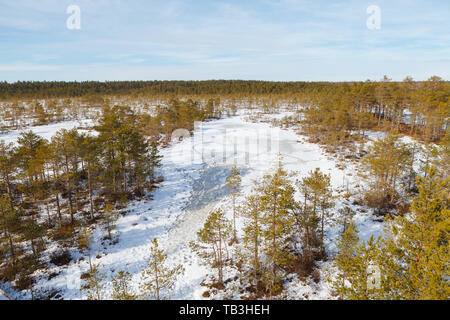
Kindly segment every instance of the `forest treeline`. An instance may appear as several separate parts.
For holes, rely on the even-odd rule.
[[[324,88],[333,84],[332,83],[320,82],[278,82],[256,81],[232,80],[209,80],[207,81],[117,81],[97,82],[93,81],[79,82],[37,82],[37,81],[9,83],[5,82],[0,82],[0,99],[35,99],[79,97],[89,95],[131,95],[133,94],[144,95],[174,94],[179,95],[204,95],[217,94],[221,95],[234,94],[234,95],[241,94],[249,95],[254,94],[282,94],[297,93],[307,89]]]
[[[0,108],[4,118],[3,130],[17,128],[18,118],[27,116],[39,125],[67,118],[71,115],[88,112],[84,106],[101,107],[108,104],[108,99],[125,95],[131,99],[142,99],[142,105],[151,104],[163,104],[177,97],[190,97],[197,101],[214,99],[218,101],[217,105],[226,102],[231,105],[247,104],[248,107],[259,105],[265,110],[274,110],[282,105],[301,106],[304,117],[304,133],[312,136],[315,141],[331,145],[337,145],[363,137],[366,131],[374,129],[392,132],[400,132],[419,137],[428,142],[436,142],[440,140],[449,124],[450,114],[450,84],[435,75],[426,81],[418,82],[409,77],[400,82],[394,82],[386,76],[380,81],[352,82],[279,82],[224,80],[198,81],[146,81],[114,82],[34,82],[0,83],[0,99],[6,102]],[[38,99],[57,99],[44,103]],[[74,102],[75,98],[83,99],[83,102]]]
[[[0,82],[0,99],[4,100],[15,99],[34,99],[79,97],[89,95],[130,95],[134,94],[145,95],[171,94],[188,95],[208,95],[212,94],[225,95],[231,94],[235,95],[242,94],[246,95],[259,94],[299,94],[310,91],[320,90],[337,90],[343,87],[368,83],[378,83],[382,86],[386,79],[381,81],[351,82],[283,82],[236,80],[178,81],[113,81],[99,82],[95,81],[75,82],[57,82],[21,81],[13,83]],[[392,86],[397,86],[403,83],[414,83],[414,87],[419,88],[425,84],[441,78],[434,76],[426,81],[414,81],[409,76],[403,81],[397,82],[391,81]],[[450,87],[450,82],[443,81],[447,91]]]

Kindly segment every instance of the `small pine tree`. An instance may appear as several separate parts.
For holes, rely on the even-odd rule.
[[[78,239],[78,245],[79,249],[83,252],[85,251],[87,252],[90,269],[90,273],[91,272],[93,271],[93,267],[91,259],[91,248],[90,243],[92,236],[92,231],[87,228],[83,228],[79,234]]]
[[[112,276],[111,279],[113,287],[113,291],[111,297],[115,300],[135,300],[139,297],[137,295],[131,287],[130,283],[131,281],[131,273],[121,270],[116,276]]]
[[[410,174],[411,170],[411,158],[412,154],[407,145],[400,141],[397,135],[389,135],[382,139],[375,140],[373,145],[368,148],[368,153],[362,160],[362,175],[368,179],[371,184],[371,190],[364,196],[370,206],[382,209],[386,208],[396,200],[398,196],[398,190],[399,180],[406,174]]]
[[[302,260],[304,265],[310,265],[314,260],[314,252],[316,252],[320,246],[320,240],[318,236],[319,232],[319,228],[320,218],[314,212],[312,206],[305,204],[302,205],[301,203],[297,202],[293,210],[293,218],[294,216],[296,230],[300,239],[302,239],[301,243],[302,251]]]
[[[98,264],[93,264],[91,269],[87,276],[83,279],[84,285],[83,283],[80,290],[86,292],[88,300],[102,300],[103,298],[104,281],[106,277],[105,274],[100,272]]]
[[[357,300],[371,300],[380,298],[380,291],[381,287],[377,287],[377,284],[381,285],[378,280],[373,283],[373,287],[370,286],[370,282],[374,282],[375,278],[371,278],[372,274],[376,270],[380,271],[380,257],[382,260],[382,253],[380,249],[380,238],[376,239],[372,235],[368,241],[363,241],[356,249],[357,257],[356,255],[355,273],[351,279],[351,290],[348,295],[348,299]],[[381,272],[374,276],[379,276],[381,282]]]
[[[240,174],[236,166],[233,166],[231,170],[230,174],[226,179],[226,183],[227,187],[231,190],[233,206],[233,241],[237,241],[236,228],[236,199],[238,191],[241,183],[241,179]]]
[[[9,199],[5,194],[0,197],[0,227],[3,231],[7,238],[9,243],[10,254],[13,259],[15,259],[15,241],[13,233],[15,230],[16,225],[19,220],[20,216],[20,212],[14,209]]]
[[[159,153],[158,148],[156,141],[152,141],[150,145],[150,152],[148,157],[149,163],[149,177],[151,182],[153,182],[155,178],[155,169],[161,166],[161,161],[162,157]]]
[[[359,241],[358,233],[356,229],[355,225],[352,221],[338,240],[336,245],[339,251],[334,261],[338,270],[336,278],[332,283],[333,288],[340,298],[342,299],[346,296],[347,292],[347,283],[354,272],[354,268],[356,252],[356,247]]]
[[[262,215],[262,232],[263,252],[268,259],[269,270],[263,273],[263,278],[268,288],[270,296],[281,289],[281,280],[278,271],[283,269],[283,267],[289,265],[292,259],[289,249],[289,242],[288,237],[290,236],[294,221],[292,211],[296,205],[294,198],[295,189],[288,180],[288,173],[280,166],[273,175],[265,175],[258,189],[260,195]]]
[[[197,234],[199,244],[192,242],[191,246],[203,260],[206,265],[210,265],[218,270],[218,282],[221,286],[223,283],[223,269],[225,261],[224,256],[224,252],[226,249],[226,240],[229,236],[231,231],[231,225],[221,209],[218,209],[210,213],[202,229]]]
[[[256,285],[259,279],[260,281],[260,267],[261,269],[260,255],[262,236],[262,218],[261,201],[259,197],[255,194],[247,197],[246,201],[245,201],[241,210],[243,215],[246,219],[244,227],[244,236],[243,238],[244,246],[252,253],[250,258],[249,256],[246,260],[250,260],[253,270],[250,277],[255,281]]]
[[[332,287],[341,299],[361,300],[374,299],[378,297],[380,288],[374,287],[370,287],[369,282],[371,279],[372,268],[379,270],[380,245],[379,240],[375,240],[372,235],[367,242],[363,241],[360,245],[357,230],[353,222],[351,222],[347,229],[343,232],[337,244],[339,252],[335,259],[335,263],[338,270],[337,276],[332,282]]]
[[[317,215],[319,211],[321,214],[321,247],[322,253],[324,253],[324,249],[323,245],[324,241],[324,229],[325,219],[328,214],[328,209],[334,205],[331,186],[331,179],[330,175],[323,174],[318,167],[313,171],[309,172],[308,176],[302,179],[300,186],[305,198],[305,206],[307,201],[310,201],[313,211],[313,215]]]
[[[111,233],[113,229],[114,231],[116,221],[118,220],[118,215],[111,204],[107,203],[105,207],[104,213],[105,227],[106,230],[108,235],[108,239],[112,240],[112,235]]]
[[[155,237],[150,248],[150,256],[148,260],[147,268],[143,273],[143,281],[140,286],[142,291],[144,291],[143,297],[157,300],[164,299],[169,292],[173,289],[177,278],[180,274],[184,272],[184,269],[182,265],[178,265],[172,268],[166,267],[167,254],[161,249],[159,249],[159,245],[157,240]]]
[[[437,151],[437,158],[434,164],[436,167],[439,175],[444,176],[448,175],[450,171],[450,130],[447,130],[445,135],[442,139]]]
[[[45,233],[45,229],[34,220],[30,218],[24,227],[23,233],[26,239],[30,241],[31,246],[33,253],[33,255],[37,257],[38,251],[36,247],[35,240],[42,237]]]

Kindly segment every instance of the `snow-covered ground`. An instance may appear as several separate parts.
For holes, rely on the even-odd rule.
[[[197,231],[201,228],[209,212],[216,207],[222,208],[231,216],[231,201],[225,180],[232,165],[237,165],[242,175],[241,199],[251,191],[255,181],[273,169],[281,159],[285,169],[296,172],[294,179],[300,179],[316,168],[330,174],[333,188],[343,190],[349,180],[350,188],[357,183],[355,166],[348,162],[345,170],[338,169],[336,160],[325,153],[318,145],[306,142],[304,138],[291,131],[273,127],[268,123],[252,123],[245,120],[247,116],[242,113],[237,116],[208,122],[198,125],[192,137],[185,138],[180,142],[174,142],[162,151],[163,157],[163,165],[159,173],[165,178],[153,195],[153,200],[134,201],[128,205],[126,216],[121,217],[117,223],[116,234],[119,240],[115,245],[102,245],[105,232],[100,226],[96,228],[92,242],[92,251],[93,263],[100,263],[100,271],[106,273],[108,278],[117,271],[125,270],[131,273],[137,290],[141,271],[145,268],[151,240],[156,236],[160,245],[168,253],[168,265],[183,264],[185,271],[179,278],[171,298],[176,299],[202,299],[203,288],[200,284],[207,274],[212,272],[199,264],[198,258],[189,247],[189,242],[195,239]],[[55,267],[45,271],[35,288],[61,290],[63,299],[80,299],[80,275],[89,269],[87,259],[79,260],[80,255],[69,265],[63,269]],[[294,280],[288,287],[288,295],[292,298],[329,298],[329,290],[325,280],[314,287]],[[372,234],[379,234],[383,225],[372,220],[370,213],[358,212],[355,218],[362,239],[366,239]],[[77,122],[61,124],[51,128],[38,128],[35,132],[48,139],[60,127],[79,126]],[[329,227],[327,231],[327,244],[329,251],[333,251],[332,239],[339,233],[336,227]],[[16,141],[15,133],[8,133],[6,141]],[[48,275],[54,272],[59,273],[49,280]],[[336,211],[345,204],[338,201]],[[112,289],[107,286],[105,299]],[[324,264],[322,269],[326,270],[328,266]],[[243,222],[238,218],[238,226]]]
[[[23,132],[31,131],[45,139],[50,140],[53,135],[60,129],[65,129],[69,130],[75,128],[87,128],[93,126],[93,120],[85,119],[76,121],[77,120],[66,121],[47,125],[26,127],[25,129],[21,130],[15,130],[5,133],[0,133],[0,140],[4,140],[6,144],[11,143],[16,143],[18,139]],[[79,131],[84,131],[83,129]]]

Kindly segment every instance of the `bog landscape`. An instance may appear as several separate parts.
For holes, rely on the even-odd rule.
[[[0,56],[0,154],[0,300],[318,300],[445,300],[450,297],[449,270],[450,94],[448,44],[438,33],[445,25],[429,24],[437,32],[428,37],[417,31],[411,50],[425,50],[413,58],[429,61],[416,64],[407,59],[410,49],[399,49],[384,37],[403,37],[391,30],[388,7],[386,25],[377,20],[384,11],[375,5],[362,12],[363,30],[336,44],[324,40],[331,28],[317,25],[315,35],[297,34],[300,47],[283,38],[288,29],[278,29],[281,16],[273,16],[293,3],[269,1],[254,8],[232,4],[204,4],[210,14],[178,10],[159,3],[158,17],[185,29],[175,31],[164,24],[157,42],[141,44],[133,31],[143,28],[156,37],[139,16],[127,25],[118,13],[131,16],[130,7],[110,7],[127,37],[112,26],[93,32],[99,17],[86,1],[62,10],[63,31],[42,35],[41,31],[51,27],[61,5],[49,1],[44,9],[23,0],[15,4],[0,2],[0,7],[23,19],[14,24],[0,14],[0,36],[4,35]],[[411,77],[382,60],[365,70],[357,63],[367,55],[347,45],[358,37],[368,49],[373,40],[403,68],[411,67]],[[255,38],[219,32],[222,41],[241,45],[223,49],[208,32],[224,31],[209,18],[232,17],[229,27],[255,22]],[[25,23],[25,10],[49,15],[48,25]],[[186,37],[201,34],[212,42],[186,44]],[[143,62],[142,53],[158,49],[150,65]],[[258,34],[265,29],[275,42],[272,48]],[[188,29],[187,17],[197,17],[198,25]],[[34,48],[28,57],[18,53],[19,48]],[[74,62],[59,60],[72,53],[78,55]],[[77,45],[57,44],[71,36]],[[356,60],[337,60],[345,51]],[[259,23],[267,16],[271,31]],[[446,12],[448,6],[444,4],[432,12]],[[363,80],[383,70],[376,80]],[[315,16],[306,24],[324,21]],[[331,60],[338,71],[328,70]],[[261,80],[208,80],[221,79],[265,79]],[[262,11],[270,3],[274,11]],[[323,56],[324,45],[332,51]],[[116,38],[108,38],[109,28]],[[215,50],[228,52],[219,56]]]

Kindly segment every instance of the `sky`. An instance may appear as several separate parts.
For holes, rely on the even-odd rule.
[[[416,80],[425,80],[434,75],[450,81],[450,0],[380,0],[374,1],[346,0],[102,0],[0,0],[0,81],[14,81],[157,80],[188,80],[233,79],[283,81],[351,81],[380,80],[385,74],[394,80],[401,80],[410,75]],[[80,9],[80,29],[73,28],[76,16],[66,10],[74,4]],[[379,15],[374,11],[367,11],[372,5],[379,9]]]

